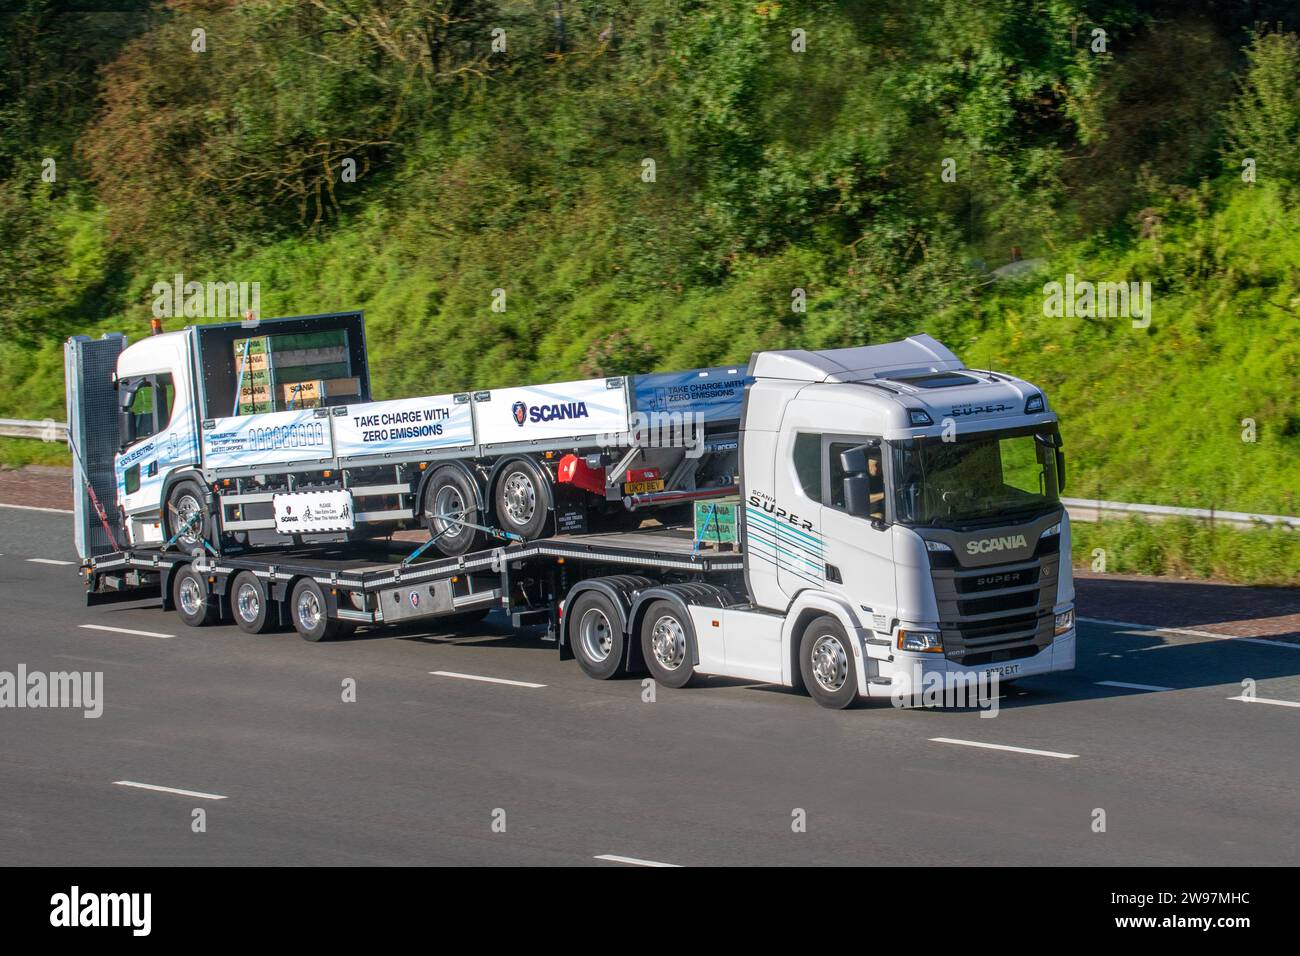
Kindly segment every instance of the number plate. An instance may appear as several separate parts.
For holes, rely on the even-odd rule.
[[[1017,674],[1021,668],[1021,664],[1010,664],[987,668],[985,672],[989,674],[997,674],[1001,677],[1007,677]]]
[[[624,493],[628,495],[635,495],[661,491],[664,489],[665,484],[664,480],[632,482],[624,483]]]

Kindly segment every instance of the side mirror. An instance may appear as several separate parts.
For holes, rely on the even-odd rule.
[[[125,451],[128,445],[134,441],[135,433],[135,424],[134,417],[129,409],[119,409],[119,443],[118,450],[119,454]]]
[[[846,511],[854,517],[865,518],[870,515],[870,498],[869,483],[863,466],[863,473],[851,474],[843,478],[843,497]],[[841,457],[846,457],[851,453],[847,452]]]
[[[865,475],[868,467],[867,463],[866,446],[858,446],[842,452],[840,456],[842,468],[845,474],[850,476]]]
[[[1059,492],[1064,492],[1066,481],[1065,457],[1063,452],[1059,447],[1055,451],[1057,475],[1058,479],[1058,488]]]

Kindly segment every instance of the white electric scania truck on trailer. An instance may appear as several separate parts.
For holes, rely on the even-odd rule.
[[[370,403],[361,317],[341,315],[185,329],[126,347],[120,336],[71,339],[67,348],[69,430],[77,482],[77,537],[91,604],[155,588],[188,625],[227,619],[251,634],[288,624],[312,642],[361,626],[428,618],[464,621],[501,609],[515,625],[538,624],[594,678],[646,671],[671,687],[703,673],[801,687],[825,707],[896,694],[919,675],[1024,677],[1074,667],[1075,635],[1068,519],[1058,498],[1065,472],[1057,421],[1040,389],[1005,374],[970,369],[929,335],[855,349],[756,352],[747,366]],[[706,522],[680,522],[675,504],[737,498],[735,540],[715,544]],[[363,532],[419,521],[429,529],[430,541],[405,557]],[[650,441],[651,411],[672,416],[674,441]],[[253,383],[245,416],[240,374],[292,370]],[[298,336],[276,349],[270,335]]]

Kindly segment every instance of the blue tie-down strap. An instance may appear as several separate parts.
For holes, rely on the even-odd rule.
[[[709,509],[700,531],[696,536],[693,544],[692,555],[696,555],[705,533],[709,526],[710,521],[714,519],[716,511],[716,503],[710,503]],[[718,531],[718,543],[720,543],[720,525]]]
[[[173,545],[194,523],[200,516],[200,512],[196,511],[188,518],[176,532],[162,545],[162,550],[165,550]],[[200,538],[200,541],[203,545],[214,557],[218,557],[219,553],[216,550],[206,539]]]
[[[440,531],[433,534],[430,539],[422,544],[406,558],[402,562],[402,567],[410,564],[432,545],[454,525],[460,525],[477,529],[495,537],[504,540],[523,543],[527,540],[519,534],[489,526],[472,523],[463,519],[464,512],[452,514],[441,514],[433,516],[433,520],[442,520],[450,523]]]

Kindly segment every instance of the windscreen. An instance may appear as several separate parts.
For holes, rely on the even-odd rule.
[[[895,487],[899,520],[909,525],[943,525],[995,519],[1007,516],[1020,517],[1049,510],[1058,504],[1057,452],[1059,437],[1054,425],[1043,428],[971,435],[950,442],[937,438],[901,442],[894,447]]]

